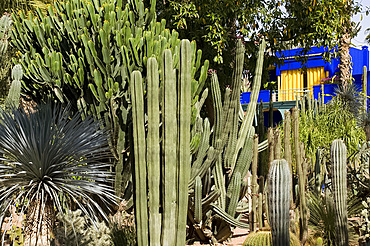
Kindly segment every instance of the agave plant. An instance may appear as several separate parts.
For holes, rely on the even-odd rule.
[[[25,230],[25,236],[27,244],[36,246],[38,241],[48,241],[51,235],[56,213],[60,212],[70,214],[71,206],[78,207],[94,224],[101,218],[108,220],[103,208],[109,208],[110,204],[117,202],[117,198],[114,194],[111,183],[113,179],[113,173],[109,171],[111,166],[108,162],[110,153],[107,140],[107,132],[103,130],[99,123],[91,117],[81,121],[81,114],[70,115],[68,107],[40,105],[35,111],[29,112],[19,109],[1,112],[0,119],[0,209],[0,222],[2,222],[6,213],[12,206],[17,205],[21,214],[26,213]]]
[[[335,240],[336,231],[335,222],[334,201],[331,196],[325,197],[318,193],[314,192],[309,194],[309,201],[308,205],[310,213],[309,224],[311,228],[311,233],[310,237],[308,241],[313,245],[316,238],[322,238],[324,244],[329,246],[336,245]],[[347,201],[347,212],[350,217],[354,216],[360,213],[362,208],[361,204],[361,200],[354,197],[350,197]],[[355,244],[358,239],[356,234],[352,223],[349,223],[349,239],[351,244]]]
[[[357,91],[359,90],[354,83],[349,83],[344,86],[342,84],[338,85],[338,87],[335,91],[336,98],[342,103],[343,107],[351,112],[354,116],[358,116],[363,110],[363,96]]]

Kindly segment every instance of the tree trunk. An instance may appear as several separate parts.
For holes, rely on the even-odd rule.
[[[351,83],[351,57],[349,52],[351,39],[351,36],[348,29],[347,27],[345,33],[341,36],[340,40],[339,55],[340,65],[339,63],[340,78],[339,76],[340,82],[344,88],[346,87],[348,83]]]
[[[342,16],[342,35],[340,36],[339,58],[340,63],[339,65],[340,77],[339,75],[340,82],[345,90],[347,84],[352,82],[351,79],[351,57],[349,52],[353,29],[351,19],[351,5],[353,4],[352,0],[344,0],[344,16]]]

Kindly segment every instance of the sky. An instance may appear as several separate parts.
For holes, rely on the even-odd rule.
[[[366,16],[365,12],[363,10],[363,13],[360,13],[353,17],[353,20],[360,23],[361,28],[360,31],[357,36],[352,41],[353,44],[358,48],[359,48],[365,45],[368,46],[370,46],[370,44],[366,43],[365,38],[367,36],[366,29],[370,28],[370,15]],[[370,0],[358,0],[358,2],[360,2],[364,8],[369,7],[370,7]],[[362,22],[361,19],[361,14],[362,16]]]

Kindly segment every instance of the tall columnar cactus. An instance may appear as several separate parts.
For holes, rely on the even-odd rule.
[[[0,19],[0,56],[4,56],[3,55],[7,52],[9,44],[8,38],[9,36],[9,32],[12,25],[12,21],[11,17],[7,14],[4,14]],[[2,57],[0,58],[1,59]]]
[[[341,246],[348,245],[348,236],[347,203],[347,150],[345,145],[343,141],[337,139],[332,142],[331,150],[332,174],[332,183],[334,203],[336,234],[335,238],[337,242],[337,245]]]
[[[15,107],[16,109],[19,105],[19,102],[21,90],[21,81],[23,74],[23,73],[21,65],[17,64],[19,65],[15,65],[12,70],[12,83],[10,88],[9,93],[5,101],[5,107],[7,108],[11,108]]]
[[[291,134],[291,115],[290,111],[285,111],[284,116],[284,141],[283,139],[284,147],[284,157],[287,162],[288,162],[292,176],[293,179],[292,159],[292,149],[290,140]],[[292,209],[294,205],[293,196],[293,188],[291,191],[291,207]]]
[[[292,113],[293,117],[292,121],[293,129],[292,128],[296,162],[296,167],[298,178],[298,187],[299,197],[298,195],[299,203],[299,211],[300,215],[299,217],[300,235],[299,237],[303,245],[307,239],[308,228],[308,220],[307,216],[308,210],[306,200],[306,193],[305,189],[306,185],[306,176],[304,168],[303,170],[304,164],[304,160],[303,156],[304,152],[304,148],[299,141],[299,112],[297,108],[293,108],[293,112]]]
[[[257,177],[258,153],[258,136],[257,134],[254,136],[253,151],[252,172],[252,200],[252,204],[249,219],[249,223],[251,231],[256,231],[257,227],[257,209],[258,189]]]
[[[249,105],[245,117],[241,110],[239,97],[244,59],[244,48],[242,42],[238,40],[235,59],[235,69],[231,85],[231,89],[227,88],[225,92],[224,100],[222,100],[216,71],[210,71],[211,79],[211,94],[214,107],[214,118],[213,133],[211,134],[209,123],[205,118],[203,122],[203,127],[200,127],[196,130],[193,125],[193,136],[198,135],[194,132],[203,132],[199,142],[198,149],[194,148],[192,159],[193,161],[189,186],[189,194],[194,194],[195,178],[199,175],[203,182],[203,194],[207,196],[201,201],[208,199],[207,194],[216,190],[218,196],[210,197],[210,199],[216,198],[218,201],[210,206],[202,206],[203,218],[208,218],[208,221],[212,221],[212,233],[204,233],[208,230],[198,230],[199,224],[195,222],[194,217],[188,219],[193,223],[189,225],[190,233],[194,228],[200,239],[207,238],[213,242],[222,241],[228,238],[232,233],[232,226],[236,225],[246,227],[246,224],[238,221],[240,217],[240,212],[245,210],[245,204],[239,200],[245,195],[246,189],[246,176],[253,158],[253,144],[254,128],[252,125],[253,117],[255,114],[258,93],[261,83],[261,77],[265,45],[265,41],[262,41],[259,52],[259,56],[253,85],[251,101]],[[189,215],[194,215],[195,205],[190,202],[191,205]],[[209,213],[208,208],[211,207],[213,213]],[[201,120],[195,120],[201,122]]]
[[[289,237],[289,226],[290,218],[289,214],[290,204],[290,193],[292,186],[292,182],[290,170],[289,165],[283,158],[282,160],[274,160],[271,164],[268,177],[268,199],[269,219],[269,223],[271,228],[272,238],[272,245],[277,246],[289,245],[290,240]]]
[[[147,199],[147,182],[146,178],[147,174],[146,161],[146,150],[144,112],[144,101],[142,81],[142,77],[140,71],[133,71],[131,79],[132,100],[133,114],[133,131],[134,149],[133,147],[134,154],[135,170],[134,168],[135,177],[134,178],[136,182],[135,186],[136,202],[136,221],[137,239],[138,245],[148,245],[148,227],[147,220],[148,222]]]
[[[182,40],[180,46],[179,71],[177,76],[174,67],[174,60],[170,49],[165,49],[161,64],[162,69],[161,86],[158,66],[156,58],[152,57],[148,59],[147,81],[147,122],[145,118],[143,82],[139,71],[134,71],[131,76],[131,81],[133,128],[133,148],[135,163],[135,187],[136,197],[135,208],[137,225],[138,245],[185,245],[186,221],[188,209],[188,185],[190,174],[190,147],[191,95],[191,43],[187,40]],[[145,137],[145,125],[147,125],[148,133]],[[160,193],[164,194],[162,202],[160,202]],[[162,215],[158,208],[163,207]],[[162,131],[162,142],[159,136]],[[158,100],[162,94],[162,101]]]

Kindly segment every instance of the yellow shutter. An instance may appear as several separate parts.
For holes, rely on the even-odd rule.
[[[321,83],[320,80],[324,79],[326,76],[326,74],[324,70],[324,67],[317,67],[313,68],[308,68],[307,71],[307,87],[309,88],[310,92],[310,96],[312,96],[313,90],[313,88],[311,88],[315,85],[319,85]]]
[[[280,83],[278,83],[279,96],[278,101],[290,101],[295,100],[296,95],[300,95],[301,94],[296,91],[301,91],[303,87],[303,76],[298,68],[293,70],[289,70],[281,71],[281,74]]]
[[[278,101],[291,101],[296,99],[296,96],[300,97],[303,96],[304,86],[304,76],[298,68],[293,70],[289,70],[281,71],[281,76],[279,76],[278,91],[279,89]],[[326,77],[326,74],[323,67],[317,67],[313,68],[307,68],[307,89],[310,90],[310,97],[312,97],[313,90],[312,86],[320,84],[320,80]]]

